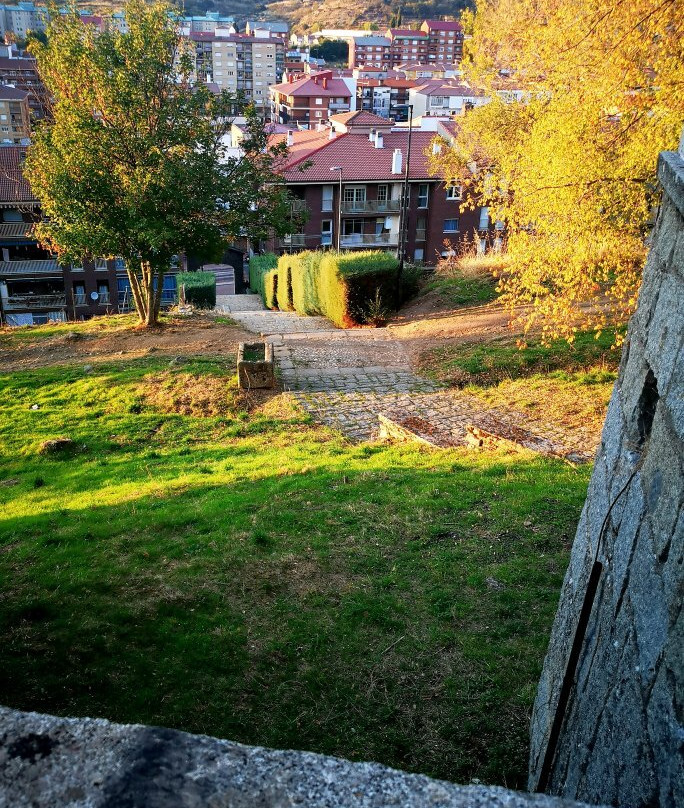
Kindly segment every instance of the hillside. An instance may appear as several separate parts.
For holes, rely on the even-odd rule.
[[[376,23],[381,28],[389,24],[390,17],[397,10],[398,4],[393,0],[279,0],[269,3],[258,0],[187,0],[181,4],[186,14],[201,14],[210,11],[233,15],[239,24],[254,16],[269,18],[287,19],[295,31],[310,31],[325,27],[361,27],[365,22]],[[473,4],[468,0],[409,0],[401,4],[404,24],[447,15],[456,17],[462,9]],[[123,4],[120,0],[95,0],[95,2],[79,2],[78,6],[103,14],[119,9]]]

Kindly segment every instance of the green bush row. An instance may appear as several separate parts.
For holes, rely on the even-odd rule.
[[[397,259],[388,252],[371,251],[348,253],[308,251],[297,254],[286,254],[278,258],[271,254],[252,258],[250,264],[250,288],[261,296],[267,307],[296,312],[305,315],[324,315],[337,326],[348,327],[377,320],[379,308],[389,311],[397,297]]]
[[[186,272],[178,273],[177,278],[178,289],[183,285],[185,289],[185,301],[199,308],[214,308],[216,304],[216,281],[214,273],[198,271],[196,272]]]

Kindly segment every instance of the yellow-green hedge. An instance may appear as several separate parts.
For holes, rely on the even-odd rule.
[[[364,323],[367,319],[368,306],[379,296],[386,307],[391,308],[397,296],[396,289],[398,261],[391,253],[375,251],[346,253],[307,251],[297,254],[286,254],[277,259],[271,255],[254,257],[250,264],[250,285],[252,290],[259,293],[267,307],[294,310],[303,315],[323,314],[340,328],[350,327]]]

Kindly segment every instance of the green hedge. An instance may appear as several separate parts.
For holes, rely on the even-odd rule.
[[[253,256],[250,260],[249,270],[250,280],[250,287],[252,291],[260,295],[266,306],[271,309],[277,308],[277,269],[278,259],[274,254],[270,253],[260,256]]]
[[[214,273],[197,271],[198,272],[186,272],[178,273],[177,278],[177,283],[179,290],[181,286],[185,287],[185,301],[199,308],[214,308],[216,304],[216,282]]]
[[[378,320],[377,313],[378,305],[389,311],[398,296],[396,288],[398,261],[391,253],[372,251],[345,253],[308,251],[297,254],[285,254],[278,259],[273,255],[257,256],[250,261],[250,285],[253,291],[259,293],[267,307],[298,312],[304,315],[322,314],[340,327],[348,327]]]

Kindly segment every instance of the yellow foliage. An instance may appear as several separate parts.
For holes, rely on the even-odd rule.
[[[540,325],[545,338],[570,337],[576,324],[600,326],[608,319],[625,319],[635,307],[646,250],[645,242],[657,200],[656,166],[658,151],[675,148],[684,119],[684,0],[635,0],[629,3],[606,0],[589,0],[580,7],[573,0],[550,0],[541,5],[535,0],[479,0],[465,66],[470,81],[488,88],[496,100],[465,115],[456,144],[433,158],[433,169],[448,180],[464,183],[490,210],[491,217],[505,221],[511,265],[500,285],[503,301],[512,307],[527,304],[524,326]],[[505,104],[494,94],[503,70],[510,71],[510,78],[528,93],[522,102]]]

